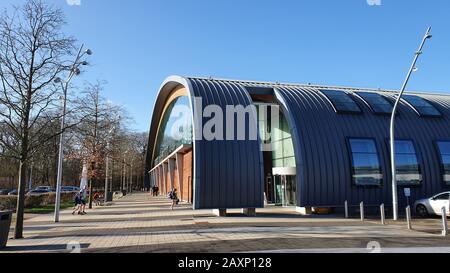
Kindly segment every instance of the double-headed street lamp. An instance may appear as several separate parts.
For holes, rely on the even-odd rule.
[[[62,178],[63,158],[64,139],[65,121],[67,101],[67,92],[69,85],[71,81],[74,76],[78,76],[81,72],[79,68],[82,65],[88,65],[87,61],[80,60],[86,55],[92,55],[93,53],[90,49],[84,50],[84,45],[82,45],[79,51],[75,60],[72,65],[68,76],[66,80],[64,81],[59,77],[55,79],[54,83],[60,83],[62,87],[63,93],[62,101],[63,107],[62,106],[61,129],[60,136],[59,155],[58,164],[56,193],[55,208],[54,221],[55,223],[59,222],[59,214],[60,210]]]
[[[395,156],[395,121],[397,109],[410,78],[412,73],[416,68],[416,64],[420,55],[423,53],[422,50],[425,44],[426,40],[430,39],[433,36],[430,34],[431,30],[431,26],[427,31],[422,41],[418,50],[415,54],[413,62],[408,73],[404,83],[396,100],[393,110],[391,119],[390,132],[391,161],[392,167],[391,165],[392,171],[392,184],[393,206],[393,218],[396,222],[398,219],[398,196],[397,189],[398,191],[397,182],[397,174]]]

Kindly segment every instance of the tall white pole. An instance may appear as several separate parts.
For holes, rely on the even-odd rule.
[[[80,48],[80,49],[74,62],[69,73],[67,80],[63,84],[60,80],[63,90],[63,102],[61,122],[61,127],[59,149],[58,165],[57,176],[56,195],[55,202],[55,206],[54,221],[55,223],[59,222],[61,191],[63,170],[63,159],[64,137],[65,121],[67,101],[67,92],[69,84],[73,77],[73,76],[77,74],[77,70],[79,65],[80,65],[79,60],[85,54],[82,51],[84,47],[84,43]],[[85,51],[88,55],[92,54],[91,50]]]
[[[55,202],[55,208],[54,221],[55,223],[59,222],[60,206],[60,200],[62,180],[63,157],[64,136],[63,132],[65,125],[66,106],[67,102],[66,100],[67,94],[67,83],[64,89],[63,108],[61,122],[61,133],[60,135],[59,154],[58,164],[57,181],[56,195]]]
[[[422,54],[422,50],[427,39],[432,38],[430,33],[431,29],[431,26],[427,31],[418,50],[415,55],[413,62],[410,68],[401,90],[396,100],[393,110],[391,119],[390,130],[390,138],[391,158],[392,180],[392,187],[393,209],[393,218],[396,222],[398,219],[398,196],[397,189],[398,191],[397,182],[397,174],[395,158],[395,120],[397,109],[410,78],[412,73],[415,68],[418,58]]]
[[[105,206],[106,205],[108,201],[108,195],[109,191],[108,187],[109,183],[109,146],[110,148],[109,139],[107,145],[106,159],[105,182],[104,202]]]
[[[130,167],[130,178],[129,185],[130,183],[130,188],[129,190],[131,194],[133,191],[133,163],[131,160]]]

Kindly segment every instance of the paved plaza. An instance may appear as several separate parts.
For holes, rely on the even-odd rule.
[[[257,217],[245,217],[236,210],[231,212],[229,217],[223,218],[214,216],[210,210],[193,211],[190,205],[183,204],[171,211],[169,199],[162,197],[152,197],[143,193],[135,193],[113,202],[108,206],[95,207],[84,216],[73,216],[70,209],[61,213],[61,222],[57,224],[52,222],[52,215],[40,215],[27,218],[25,225],[24,240],[9,240],[8,246],[3,252],[17,253],[38,252],[61,252],[104,253],[127,252],[135,253],[226,252],[368,252],[374,251],[399,252],[449,252],[450,242],[449,237],[441,237],[439,229],[439,219],[421,220],[414,223],[415,230],[409,231],[404,223],[389,223],[384,227],[375,220],[362,222],[358,219],[343,219],[340,215],[328,216],[302,216],[289,209],[274,207],[257,210]]]

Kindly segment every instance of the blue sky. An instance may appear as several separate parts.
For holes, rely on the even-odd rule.
[[[167,76],[174,75],[218,77],[254,80],[307,83],[396,89],[400,88],[418,45],[428,26],[433,26],[433,38],[426,46],[418,65],[419,71],[414,75],[407,89],[434,92],[450,92],[450,0],[381,0],[381,6],[369,6],[366,0],[148,0],[81,0],[81,6],[69,6],[65,0],[46,0],[63,8],[66,13],[68,24],[66,30],[94,51],[91,61],[92,65],[78,82],[101,80],[106,80],[108,84],[104,94],[115,103],[125,106],[136,121],[132,126],[136,131],[148,131],[153,107],[158,88]],[[17,0],[1,0],[0,7],[4,7],[22,2]]]

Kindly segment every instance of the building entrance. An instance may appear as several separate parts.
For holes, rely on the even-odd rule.
[[[275,201],[276,205],[287,207],[296,206],[296,189],[295,176],[280,175],[276,175],[275,177],[274,175],[275,181]]]
[[[295,168],[273,168],[274,178],[274,199],[276,205],[287,207],[296,206],[297,202],[296,198],[297,192],[296,181]]]

